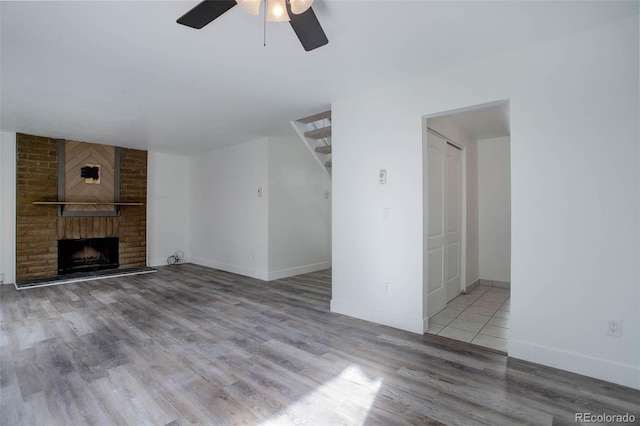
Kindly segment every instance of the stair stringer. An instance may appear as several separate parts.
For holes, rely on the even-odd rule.
[[[304,143],[307,148],[315,160],[328,176],[331,178],[331,172],[329,168],[325,166],[327,155],[330,159],[331,154],[318,154],[315,150],[318,144],[318,140],[311,139],[304,136],[304,132],[308,130],[307,125],[296,121],[290,121],[291,125]]]

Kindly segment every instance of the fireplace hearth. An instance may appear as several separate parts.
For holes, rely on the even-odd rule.
[[[61,275],[79,272],[85,272],[109,269],[114,269],[119,267],[118,250],[119,243],[118,238],[114,237],[106,238],[70,239],[58,240],[58,274]]]

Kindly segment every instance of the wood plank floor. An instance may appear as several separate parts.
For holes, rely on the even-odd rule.
[[[498,353],[432,336],[421,336],[330,313],[330,270],[267,283],[190,264],[159,268],[157,273],[17,291],[11,286],[0,286],[0,420],[2,425],[230,425],[243,424],[350,425],[453,424],[457,425],[574,424],[574,413],[613,414],[633,413],[640,420],[640,391],[512,359]]]

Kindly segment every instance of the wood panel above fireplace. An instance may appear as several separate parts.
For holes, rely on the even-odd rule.
[[[60,213],[65,216],[116,216],[118,211],[112,203],[119,201],[120,191],[119,183],[120,179],[120,151],[117,147],[81,142],[60,140],[58,148],[59,155],[58,190],[58,197],[67,202],[79,202],[83,204],[61,204]]]

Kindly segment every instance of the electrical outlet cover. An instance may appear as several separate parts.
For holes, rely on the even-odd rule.
[[[617,337],[621,337],[621,320],[615,319],[608,319],[607,322],[607,329],[606,334],[609,335]]]

